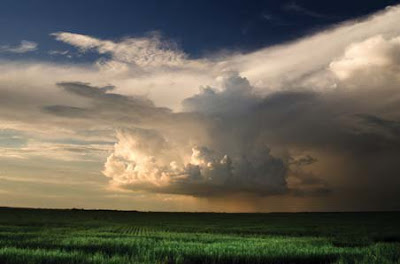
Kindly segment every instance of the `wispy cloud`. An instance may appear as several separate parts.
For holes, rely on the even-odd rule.
[[[318,12],[315,11],[304,7],[293,1],[283,5],[283,9],[287,11],[290,11],[299,13],[310,17],[322,19],[333,19],[337,17],[333,16]]]
[[[70,51],[68,50],[52,50],[48,51],[48,54],[52,56],[64,56],[68,58],[72,58],[73,57]]]
[[[177,66],[183,64],[187,55],[176,48],[176,44],[170,41],[162,41],[160,34],[154,33],[150,37],[134,38],[127,38],[120,41],[103,40],[84,35],[66,32],[57,32],[57,33],[50,34],[58,40],[67,43],[80,49],[81,52],[86,52],[92,50],[94,50],[101,54],[110,54],[114,60],[124,63],[136,64],[141,67],[146,66]]]
[[[22,40],[20,44],[16,46],[12,46],[6,45],[0,46],[0,52],[15,53],[24,53],[31,52],[37,50],[38,45],[37,43],[32,41]]]
[[[275,25],[280,26],[288,26],[293,25],[293,23],[287,20],[282,18],[282,17],[265,12],[264,11],[261,15],[261,19]]]

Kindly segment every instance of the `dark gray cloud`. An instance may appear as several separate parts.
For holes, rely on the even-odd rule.
[[[89,118],[97,120],[102,120],[103,122],[112,121],[116,124],[120,122],[135,122],[140,123],[154,118],[157,119],[161,119],[170,113],[170,110],[166,108],[155,107],[153,103],[148,99],[144,97],[134,96],[126,96],[110,92],[115,88],[112,86],[98,87],[92,86],[88,83],[76,82],[64,82],[56,84],[70,94],[89,99],[89,105],[85,108],[66,105],[50,105],[43,108],[45,111],[54,115],[62,117],[70,117]]]
[[[395,140],[399,139],[400,129],[400,121],[395,121],[381,118],[377,116],[365,114],[358,114],[360,115],[356,115],[372,130],[375,130],[377,134],[378,133],[382,135],[386,135],[387,137],[392,139]]]
[[[45,106],[44,109],[44,110],[48,112],[59,116],[70,117],[85,117],[88,110],[84,108],[71,106],[59,105],[53,105],[49,106]]]

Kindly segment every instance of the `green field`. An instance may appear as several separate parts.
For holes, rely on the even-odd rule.
[[[63,210],[43,210],[0,208],[0,263],[191,263],[400,263],[400,212],[374,213],[308,213],[238,214],[190,213],[153,213],[109,211]]]

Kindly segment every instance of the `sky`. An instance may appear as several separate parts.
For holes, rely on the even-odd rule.
[[[79,208],[160,211],[267,212],[400,210],[400,92],[400,5],[395,1],[211,1],[76,1],[19,1],[3,0],[0,6],[0,206],[59,208]]]

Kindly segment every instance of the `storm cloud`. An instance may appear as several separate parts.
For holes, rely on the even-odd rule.
[[[109,188],[120,192],[181,195],[214,200],[243,195],[251,198],[254,204],[267,197],[289,197],[296,199],[311,197],[336,209],[349,204],[357,204],[361,209],[396,208],[400,201],[398,193],[400,166],[400,31],[397,26],[400,22],[400,7],[393,7],[359,21],[351,21],[291,43],[262,49],[248,54],[230,54],[213,58],[192,59],[175,45],[156,34],[138,38],[127,38],[119,40],[102,40],[91,36],[62,32],[52,34],[56,39],[76,47],[80,53],[95,52],[101,57],[91,66],[23,63],[9,65],[1,61],[0,90],[1,128],[23,133],[32,139],[5,152],[1,156],[43,152],[41,146],[56,153],[55,158],[61,157],[67,152],[71,159],[81,159],[83,152],[99,160],[103,165],[102,172],[109,182]],[[11,72],[19,76],[18,81],[12,78]]]

